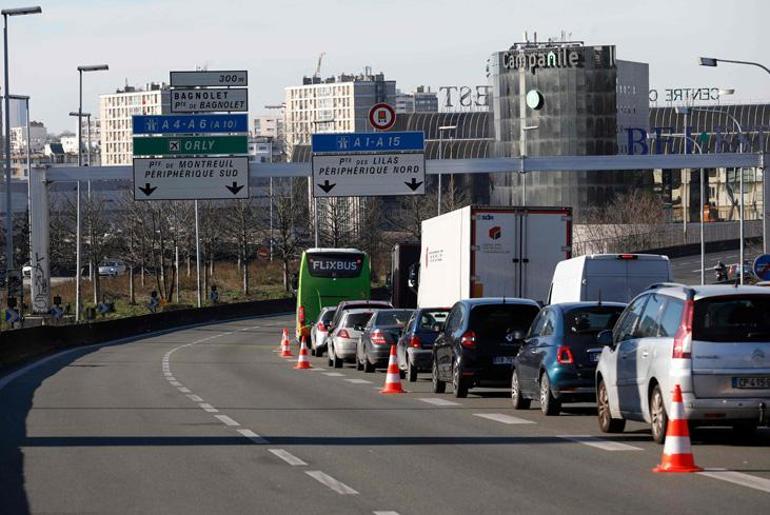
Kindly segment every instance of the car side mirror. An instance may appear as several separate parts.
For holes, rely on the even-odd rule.
[[[611,330],[603,330],[597,334],[596,339],[597,343],[602,346],[606,346],[614,349],[614,344],[613,335]]]

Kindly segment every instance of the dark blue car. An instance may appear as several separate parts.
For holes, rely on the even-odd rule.
[[[398,367],[410,382],[416,382],[418,372],[431,372],[433,362],[433,344],[449,313],[449,308],[420,308],[414,312],[398,342],[397,349]]]
[[[538,400],[543,414],[550,416],[559,414],[562,403],[577,402],[595,402],[595,370],[602,348],[596,341],[597,334],[606,329],[611,330],[626,305],[622,303],[608,302],[582,302],[550,305],[542,309],[532,325],[524,343],[514,361],[514,369],[511,380],[511,395],[514,409],[528,409],[532,399]]]

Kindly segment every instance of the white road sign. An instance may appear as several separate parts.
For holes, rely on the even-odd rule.
[[[133,163],[134,181],[134,200],[183,200],[206,199],[242,199],[249,198],[249,181],[248,156],[234,157],[168,158],[158,159],[135,158]]]
[[[221,89],[175,89],[170,91],[171,113],[219,112],[248,112],[248,90],[244,88]]]
[[[406,153],[398,154],[319,155],[313,156],[312,168],[313,174],[313,191],[315,197],[368,196],[393,195],[422,195],[425,191],[425,162],[423,153]]]
[[[210,71],[170,71],[170,81],[171,87],[215,87],[238,86],[243,87],[248,85],[248,72],[245,70],[223,70],[217,71],[214,70]]]

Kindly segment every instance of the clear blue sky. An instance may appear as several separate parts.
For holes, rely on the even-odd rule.
[[[418,85],[473,85],[485,83],[484,67],[487,56],[520,40],[524,31],[537,31],[540,40],[564,30],[589,44],[616,44],[618,58],[650,62],[650,83],[654,88],[715,86],[736,88],[736,98],[770,100],[770,76],[755,68],[723,65],[716,69],[698,67],[695,59],[700,55],[758,61],[770,66],[765,30],[770,14],[770,2],[757,0],[735,2],[715,1],[521,0],[250,0],[39,0],[44,14],[10,19],[11,93],[32,96],[32,119],[41,120],[55,133],[76,126],[66,113],[77,108],[77,65],[108,63],[111,71],[88,74],[85,78],[84,110],[98,114],[98,94],[110,93],[128,81],[133,85],[168,80],[168,71],[205,65],[212,69],[249,69],[251,116],[261,113],[263,105],[282,102],[284,87],[298,83],[304,74],[312,74],[319,52],[326,51],[321,75],[360,71],[368,65],[396,80],[400,89],[409,90]],[[35,5],[35,0],[8,1],[4,7]]]

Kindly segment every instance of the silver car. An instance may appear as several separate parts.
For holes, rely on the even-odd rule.
[[[311,327],[310,342],[310,352],[312,356],[321,357],[326,349],[326,342],[329,332],[330,325],[336,311],[336,307],[323,307],[319,315],[317,322]]]
[[[761,287],[720,285],[694,286],[663,284],[643,292],[627,306],[612,330],[598,334],[598,341],[604,345],[596,371],[597,404],[600,429],[604,432],[623,432],[626,419],[650,422],[654,441],[664,442],[674,384],[680,384],[685,415],[694,425],[729,425],[742,434],[750,434],[760,425],[767,425],[770,400],[770,291]]]
[[[327,338],[328,350],[328,366],[336,368],[342,368],[343,361],[354,362],[356,357],[357,344],[366,324],[374,312],[370,309],[352,309],[346,311],[342,316],[338,324]]]

